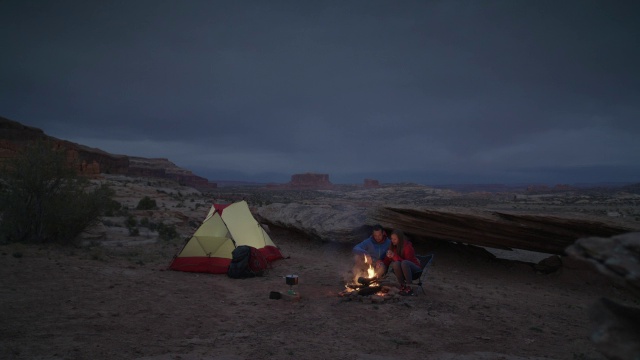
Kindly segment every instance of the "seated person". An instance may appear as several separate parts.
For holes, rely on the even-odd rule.
[[[394,230],[391,235],[391,245],[384,260],[385,265],[390,267],[398,280],[400,287],[400,295],[414,295],[411,285],[412,284],[413,274],[421,270],[420,262],[415,255],[415,251],[410,241],[406,240],[404,233],[399,230]]]
[[[372,235],[355,246],[352,251],[354,254],[355,265],[353,270],[355,275],[362,272],[366,272],[370,264],[371,264],[375,272],[375,276],[380,277],[386,273],[387,267],[383,261],[391,244],[391,240],[387,236],[381,225],[377,224],[373,226]]]

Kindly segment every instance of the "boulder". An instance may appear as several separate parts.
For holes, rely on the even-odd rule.
[[[593,237],[579,239],[572,245],[567,248],[566,252],[572,257],[591,263],[601,272],[619,284],[623,285],[635,295],[640,297],[640,232],[633,232],[614,236],[609,238]],[[626,304],[622,304],[607,298],[602,298],[591,307],[591,319],[595,325],[590,339],[595,343],[599,351],[603,353],[608,359],[640,359],[640,308]]]
[[[554,255],[546,258],[534,265],[534,268],[537,272],[545,274],[549,274],[557,271],[561,268],[563,264],[561,259],[558,255]]]
[[[257,208],[255,214],[266,224],[301,232],[311,237],[325,241],[350,242],[361,241],[368,236],[370,231],[367,222],[366,209],[347,205],[308,205],[296,203],[283,204],[276,203]]]
[[[631,232],[607,238],[599,237],[591,237],[579,239],[565,250],[572,257],[587,261],[593,265],[602,273],[611,278],[618,283],[628,287],[633,291],[640,294],[640,232]]]
[[[600,352],[605,355],[608,359],[640,359],[640,323],[640,310],[639,308],[621,304],[606,298],[601,298],[591,309],[591,319],[594,324],[594,328],[590,337]]]

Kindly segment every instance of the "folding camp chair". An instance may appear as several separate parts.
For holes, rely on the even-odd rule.
[[[421,270],[412,274],[412,280],[419,280],[417,285],[419,285],[424,295],[426,293],[423,287],[423,283],[425,282],[427,275],[428,266],[433,262],[434,254],[427,255],[416,255],[416,257],[419,261],[421,265]]]

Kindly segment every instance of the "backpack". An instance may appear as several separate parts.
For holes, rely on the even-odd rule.
[[[269,264],[265,256],[257,249],[253,247],[250,247],[251,252],[249,260],[249,269],[257,276],[263,276],[266,272]]]
[[[227,274],[230,278],[234,278],[238,279],[247,278],[258,276],[263,276],[268,265],[268,263],[266,259],[259,250],[250,246],[242,245],[235,248],[232,252],[232,259],[228,269]]]

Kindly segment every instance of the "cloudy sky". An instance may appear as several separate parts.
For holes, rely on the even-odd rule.
[[[165,158],[211,180],[288,181],[291,174],[309,172],[328,173],[333,183],[361,183],[364,178],[376,178],[382,182],[453,183],[537,183],[640,182],[640,1],[483,1],[469,0],[415,1],[191,0],[57,1],[1,0],[0,5],[0,116],[42,129],[46,134],[118,154]]]

